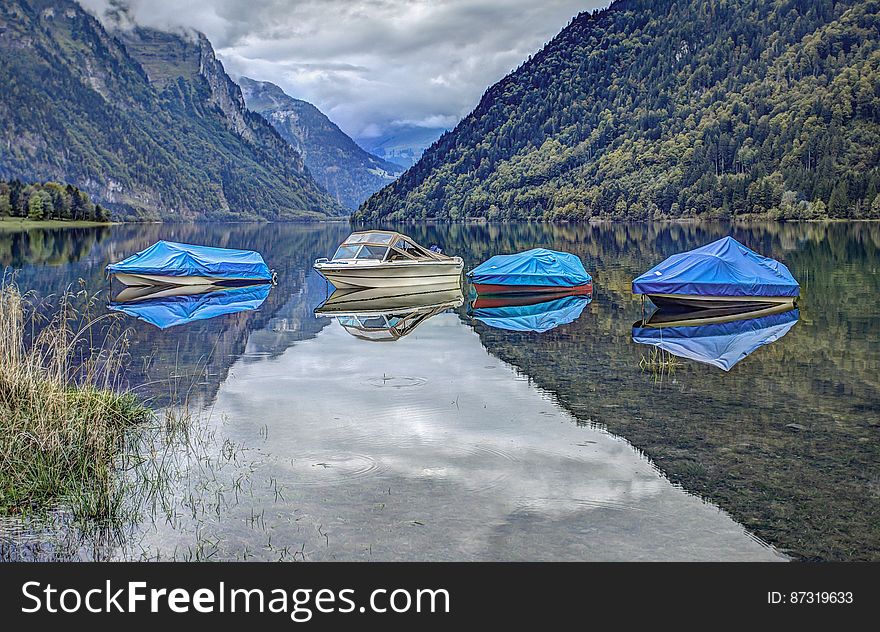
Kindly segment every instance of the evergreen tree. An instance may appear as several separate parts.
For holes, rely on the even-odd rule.
[[[833,188],[828,207],[829,212],[832,217],[850,217],[850,202],[848,194],[848,190],[846,180],[842,180]]]
[[[9,182],[9,194],[10,204],[12,211],[12,215],[16,217],[22,217],[26,215],[25,203],[25,199],[23,195],[23,183],[17,179]]]

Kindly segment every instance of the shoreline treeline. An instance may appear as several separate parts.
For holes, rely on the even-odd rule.
[[[110,222],[109,212],[99,204],[93,203],[87,194],[74,185],[56,182],[34,183],[25,183],[17,180],[0,181],[0,218],[4,216],[34,220],[60,220]]]

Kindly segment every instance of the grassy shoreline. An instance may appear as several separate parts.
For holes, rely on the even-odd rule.
[[[80,220],[34,220],[26,218],[10,217],[0,216],[0,231],[5,230],[14,231],[44,228],[48,229],[61,228],[89,228],[106,226],[110,226],[114,222],[103,222]]]
[[[70,296],[61,298],[57,315],[44,326],[32,341],[28,339],[33,327],[28,303],[14,284],[0,285],[0,336],[4,341],[0,354],[0,514],[20,514],[42,509],[67,508],[78,518],[102,520],[112,517],[122,500],[115,476],[119,457],[124,448],[126,429],[150,418],[152,413],[131,393],[118,388],[114,382],[115,363],[123,350],[107,338],[97,351],[93,349],[89,333],[96,320],[89,321],[73,309]]]

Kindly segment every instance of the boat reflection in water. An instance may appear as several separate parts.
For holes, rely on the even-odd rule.
[[[476,296],[468,307],[468,315],[492,327],[513,331],[542,333],[577,320],[592,299],[591,295],[575,289],[555,293],[485,296]]]
[[[756,350],[781,338],[795,325],[799,318],[799,310],[789,304],[759,307],[732,307],[683,311],[660,308],[647,319],[636,323],[632,329],[633,342],[651,345],[677,356],[712,365],[727,371]]]
[[[338,289],[315,310],[315,316],[334,317],[347,333],[357,338],[373,342],[393,342],[407,335],[426,320],[442,312],[459,307],[464,303],[464,297],[459,282],[422,286],[416,294],[405,288]]]
[[[167,286],[150,286],[126,287],[113,297],[108,306],[111,310],[124,313],[162,329],[233,313],[258,309],[266,299],[272,286],[266,282],[261,284],[232,287],[209,285]]]

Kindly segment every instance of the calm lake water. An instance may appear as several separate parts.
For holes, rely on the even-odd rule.
[[[144,461],[126,475],[131,483],[131,521],[113,532],[77,529],[60,513],[49,523],[6,518],[0,527],[0,546],[5,559],[608,560],[880,559],[880,224],[851,224],[671,225],[415,225],[398,228],[423,244],[438,244],[471,267],[492,255],[540,246],[577,253],[594,279],[593,301],[559,305],[557,312],[534,310],[544,332],[516,331],[469,307],[468,286],[459,300],[447,293],[407,309],[351,309],[336,317],[314,313],[333,291],[310,267],[316,257],[329,256],[349,231],[348,225],[128,225],[109,228],[0,232],[0,265],[16,269],[19,286],[45,298],[71,286],[100,293],[102,310],[111,293],[102,268],[161,239],[259,250],[280,279],[258,308],[159,329],[148,322],[122,314],[131,337],[124,379],[159,409],[186,396],[193,418],[188,427],[144,431],[139,443]],[[798,313],[785,316],[784,331],[727,370],[683,357],[659,369],[651,364],[653,347],[633,342],[633,325],[643,318],[643,302],[630,293],[630,280],[667,256],[729,234],[761,253],[784,261],[803,287]],[[358,337],[379,318],[398,327],[381,342]],[[734,327],[732,347],[749,343]]]

